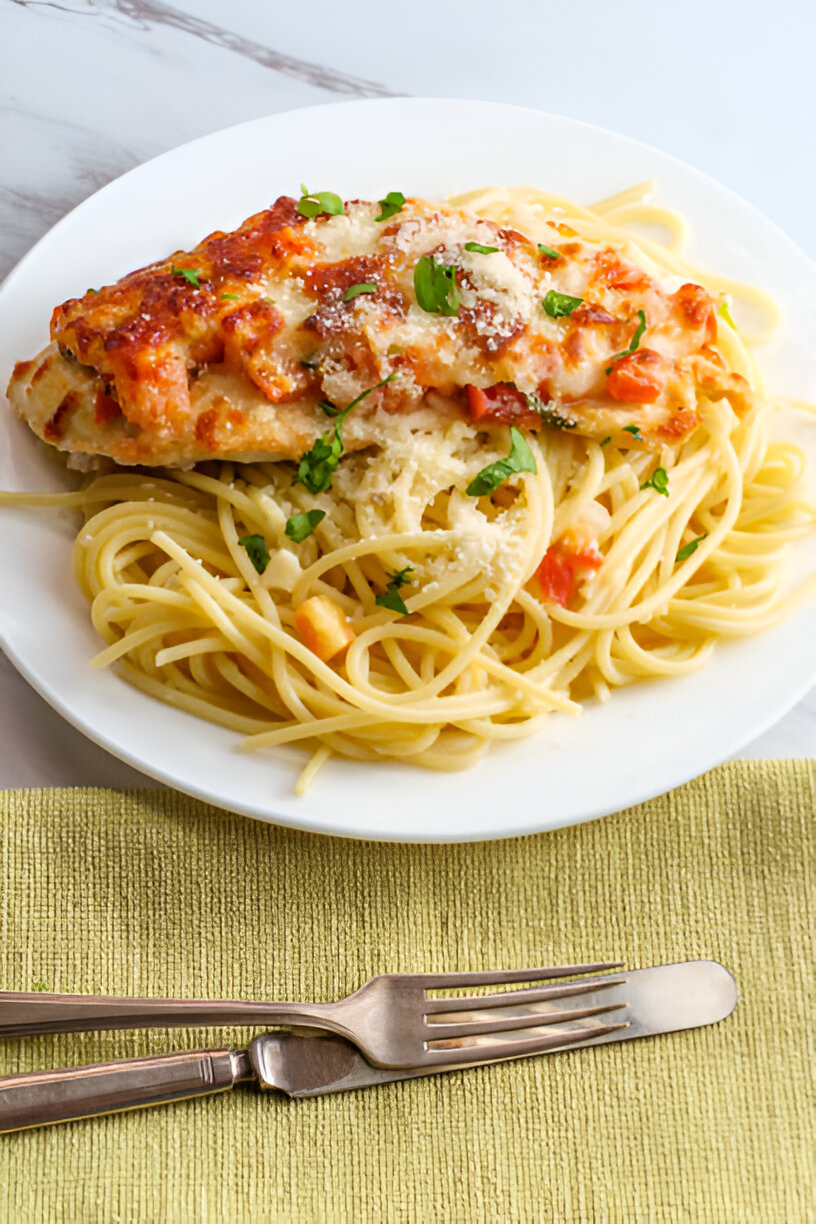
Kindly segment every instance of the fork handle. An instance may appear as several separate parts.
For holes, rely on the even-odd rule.
[[[94,1031],[159,1027],[212,1027],[226,1025],[261,1026],[302,1026],[329,1029],[348,1037],[348,1029],[331,1018],[338,1008],[337,1004],[212,1000],[185,1000],[0,991],[0,1036],[21,1036],[58,1032]]]
[[[248,1053],[219,1049],[206,1051],[185,1052],[62,1069],[19,1074],[0,1078],[0,1133],[24,1129],[185,1099],[229,1090],[239,1080],[253,1078]]]

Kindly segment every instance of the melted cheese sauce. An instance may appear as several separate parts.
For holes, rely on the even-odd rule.
[[[566,419],[577,434],[600,440],[626,430],[648,446],[689,434],[698,425],[698,398],[727,398],[738,412],[748,406],[750,388],[717,357],[715,300],[700,286],[682,285],[670,294],[651,273],[625,260],[617,249],[580,239],[566,225],[548,224],[546,245],[558,254],[554,258],[521,233],[464,211],[413,198],[394,216],[378,223],[379,204],[348,201],[341,216],[300,217],[294,200],[284,197],[231,234],[213,233],[196,248],[128,275],[117,284],[58,306],[52,321],[53,348],[17,368],[8,392],[17,410],[42,437],[65,450],[108,455],[121,462],[187,465],[209,458],[295,458],[327,428],[320,400],[342,407],[386,377],[393,380],[356,411],[363,422],[380,411],[412,415],[441,394],[467,419],[474,389],[492,392],[473,416],[486,423],[515,421],[527,429],[540,427],[534,411],[548,405],[543,424]],[[454,315],[422,308],[417,299],[413,277],[423,257],[454,270],[458,306]],[[568,311],[546,309],[552,293],[581,300]],[[355,445],[367,445],[366,427],[354,430]],[[465,249],[470,242],[497,249],[489,254]],[[371,290],[347,296],[359,284]]]

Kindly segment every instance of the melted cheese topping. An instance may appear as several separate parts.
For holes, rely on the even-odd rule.
[[[530,429],[556,424],[597,440],[626,430],[649,446],[686,435],[698,425],[698,398],[726,398],[741,412],[751,396],[745,379],[728,371],[717,352],[714,301],[704,288],[686,283],[671,293],[613,248],[580,239],[564,225],[550,225],[553,258],[524,235],[473,214],[418,199],[409,199],[395,216],[377,223],[378,204],[348,201],[342,215],[304,219],[292,199],[284,197],[228,235],[216,231],[195,248],[125,276],[119,283],[57,306],[52,319],[52,345],[33,362],[19,363],[8,390],[13,404],[39,435],[64,450],[111,456],[122,463],[188,465],[207,458],[295,458],[327,428],[320,400],[342,406],[390,375],[392,380],[356,410],[349,446],[367,446],[377,414],[427,414],[440,395],[447,406],[440,423],[457,414],[490,424],[511,421]],[[454,270],[459,302],[455,315],[427,311],[417,303],[413,273],[424,256]],[[580,299],[578,307],[556,318],[544,306],[550,292]],[[488,254],[465,249],[468,242],[498,248]],[[345,299],[349,288],[362,284],[376,288]]]

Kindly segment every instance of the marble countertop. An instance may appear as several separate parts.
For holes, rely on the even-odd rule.
[[[192,138],[263,114],[330,101],[400,95],[478,98],[536,107],[611,128],[674,154],[730,186],[788,232],[812,258],[816,253],[812,200],[816,197],[816,163],[810,122],[816,101],[811,49],[816,41],[816,9],[797,0],[777,0],[770,24],[767,6],[754,0],[713,4],[708,0],[645,7],[637,0],[565,6],[509,0],[499,7],[476,0],[413,0],[411,7],[317,0],[303,6],[200,0],[0,0],[4,69],[0,82],[3,170],[0,182],[0,277],[6,274],[33,243],[72,207],[127,169]],[[0,654],[0,786],[147,785],[149,781],[86,740],[40,700]],[[811,756],[816,745],[816,690],[740,755],[746,757]]]

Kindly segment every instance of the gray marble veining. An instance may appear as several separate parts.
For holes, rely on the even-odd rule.
[[[79,0],[73,3],[57,3],[53,0],[11,0],[21,8],[49,10],[102,21],[122,22],[146,32],[162,27],[175,29],[250,60],[283,75],[335,93],[358,97],[394,97],[394,91],[379,83],[363,80],[328,67],[295,58],[175,7],[152,0]]]

